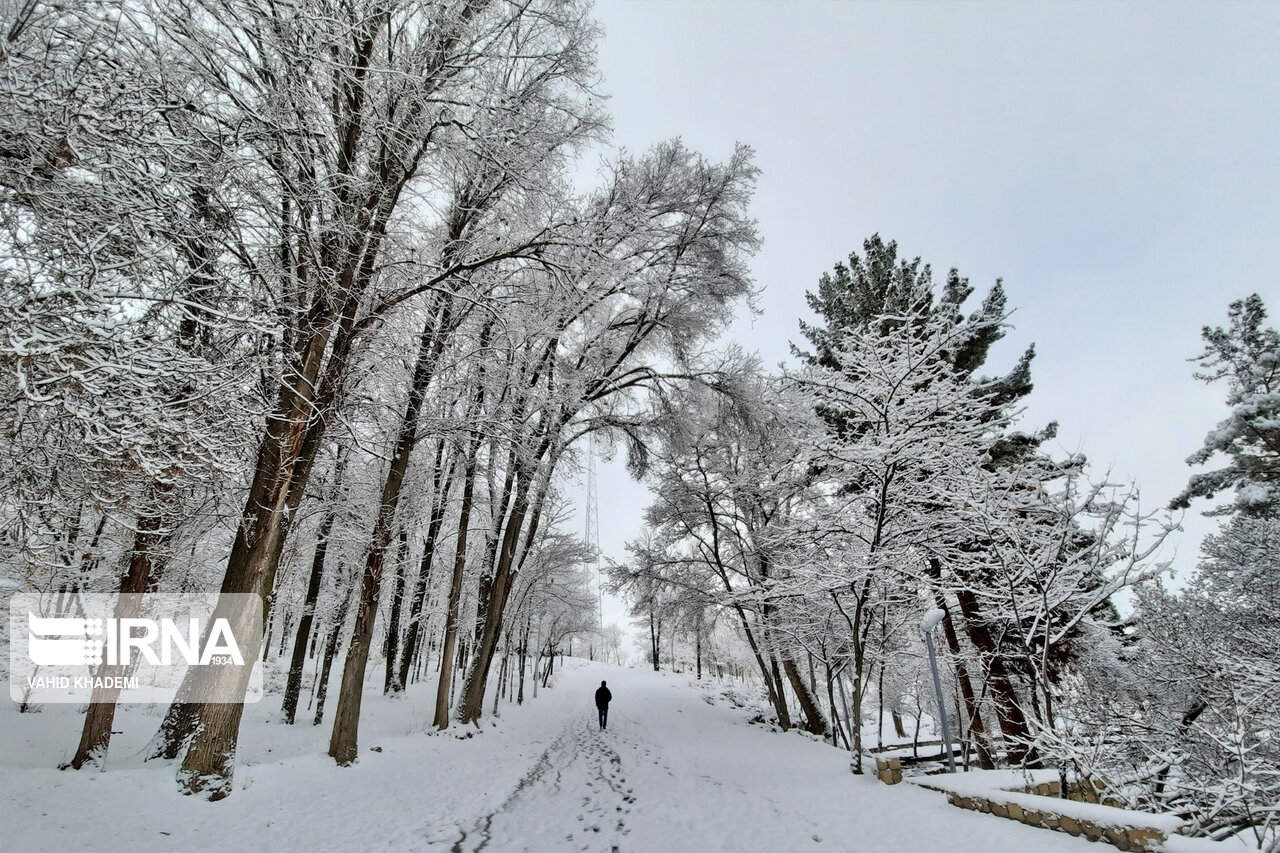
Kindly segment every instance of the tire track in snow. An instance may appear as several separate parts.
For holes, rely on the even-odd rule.
[[[498,807],[475,822],[454,844],[451,853],[513,853],[517,851],[554,849],[588,851],[621,851],[628,831],[626,821],[635,799],[624,774],[622,758],[610,743],[609,733],[600,731],[593,711],[571,721],[562,733],[541,753],[523,779]]]

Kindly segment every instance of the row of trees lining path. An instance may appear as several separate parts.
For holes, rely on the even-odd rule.
[[[1280,465],[1280,342],[1257,295],[1230,305],[1228,328],[1205,328],[1200,378],[1226,384],[1231,412],[1188,463],[1227,459],[1226,466],[1195,475],[1167,509],[1143,507],[1138,488],[1092,475],[1082,453],[1056,458],[1046,448],[1057,426],[1020,427],[1020,404],[1031,391],[1032,347],[1002,373],[987,374],[989,348],[1009,330],[1005,293],[999,281],[972,310],[963,309],[974,288],[953,269],[938,288],[929,267],[876,236],[821,280],[808,300],[818,322],[800,324],[808,346],[794,348],[796,366],[772,374],[744,356],[720,388],[690,387],[663,401],[647,479],[653,492],[644,535],[629,544],[630,559],[611,567],[612,586],[629,596],[651,665],[695,669],[729,654],[752,665],[777,726],[803,728],[851,751],[852,772],[862,773],[868,735],[885,746],[882,726],[891,721],[898,740],[920,741],[920,720],[935,709],[919,625],[925,612],[943,610],[944,683],[967,767],[1057,767],[1065,789],[1096,790],[1137,808],[1182,814],[1195,833],[1221,838],[1241,834],[1261,849],[1277,850],[1276,698],[1280,689],[1277,494]],[[1213,511],[1228,522],[1206,541],[1197,574],[1177,591],[1167,589],[1161,546],[1178,525],[1175,512],[1230,488],[1236,500]],[[1127,614],[1112,602],[1123,589],[1131,595]]]
[[[1259,849],[1277,849],[1277,662],[1278,350],[1259,296],[1232,303],[1227,328],[1205,328],[1200,376],[1226,387],[1230,413],[1188,462],[1227,464],[1193,476],[1171,511],[1231,491],[1194,578],[1175,591],[1162,585],[1161,547],[1178,518],[1090,470],[1082,454],[1053,455],[1054,424],[1022,426],[1034,349],[999,370],[987,359],[1011,327],[1002,283],[982,296],[954,269],[937,285],[930,267],[877,236],[818,282],[791,366],[770,373],[737,348],[708,345],[754,293],[746,262],[760,243],[747,210],[757,174],[746,146],[715,162],[672,140],[641,154],[607,153],[589,190],[573,185],[585,152],[607,150],[608,126],[593,62],[599,34],[582,0],[258,4],[245,0],[119,4],[78,0],[16,7],[0,45],[0,213],[3,217],[3,572],[29,589],[60,593],[210,588],[262,597],[262,662],[282,683],[282,719],[294,725],[308,691],[315,725],[331,707],[330,756],[343,766],[356,760],[365,676],[380,664],[387,695],[435,677],[435,727],[477,723],[502,697],[521,702],[573,641],[620,660],[619,632],[597,624],[591,550],[568,532],[567,490],[585,439],[621,452],[654,492],[645,532],[609,580],[632,603],[653,667],[663,658],[758,679],[768,719],[831,739],[860,771],[869,733],[929,717],[918,624],[921,613],[940,607],[946,681],[967,761],[980,767],[1054,765],[1068,782],[1101,782],[1137,807],[1179,812],[1212,838],[1250,832]],[[230,793],[243,704],[191,702],[191,682],[168,711],[148,753],[175,762],[180,788],[218,800]],[[117,694],[95,692],[71,767],[101,764],[109,748]],[[234,695],[243,695],[250,670],[225,666]],[[1127,589],[1131,613],[1112,602]]]
[[[758,242],[746,209],[755,175],[748,148],[714,164],[675,141],[603,161],[597,189],[576,193],[568,181],[577,154],[603,141],[607,124],[593,69],[597,30],[582,2],[306,2],[284,7],[219,0],[123,8],[92,2],[27,9],[6,44],[4,178],[11,253],[27,265],[5,279],[20,308],[7,316],[14,412],[11,512],[32,581],[93,587],[112,538],[132,553],[121,590],[155,588],[177,553],[222,554],[221,591],[261,595],[266,622],[279,637],[296,620],[295,648],[304,646],[327,586],[338,587],[329,638],[352,612],[329,752],[342,765],[355,760],[363,682],[389,569],[395,619],[411,626],[402,647],[399,623],[390,633],[387,690],[399,690],[421,646],[425,601],[436,568],[452,559],[436,724],[449,725],[453,666],[466,664],[451,714],[462,723],[479,719],[495,656],[514,635],[551,637],[528,566],[563,572],[557,480],[576,440],[596,430],[625,434],[640,416],[636,400],[667,383],[699,380],[698,349],[751,293],[745,259]],[[186,702],[188,682],[166,716],[150,754],[178,761],[180,785],[215,799],[228,795],[243,705]],[[96,761],[109,746],[112,695],[98,694],[72,767]],[[302,607],[288,600],[280,572],[301,562],[290,550],[319,517]],[[301,668],[292,665],[285,718],[295,716]],[[53,444],[52,458],[21,459],[41,439]],[[203,560],[186,571],[209,578],[212,567]],[[99,536],[93,549],[83,541],[86,522]],[[248,666],[234,672],[242,696]]]

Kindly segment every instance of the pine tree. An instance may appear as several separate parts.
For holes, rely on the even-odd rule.
[[[1227,402],[1232,408],[1230,416],[1206,436],[1203,446],[1187,459],[1187,464],[1202,465],[1219,453],[1229,459],[1227,466],[1192,476],[1183,492],[1171,502],[1171,508],[1186,509],[1196,497],[1211,498],[1225,489],[1235,488],[1235,503],[1206,514],[1224,514],[1236,512],[1256,516],[1268,516],[1280,511],[1280,336],[1274,328],[1263,327],[1267,315],[1261,297],[1257,293],[1229,305],[1229,327],[1203,328],[1202,335],[1207,347],[1196,360],[1202,369],[1195,377],[1210,383],[1225,380],[1228,388]]]
[[[850,336],[877,333],[888,338],[904,323],[912,324],[919,336],[945,334],[946,344],[936,354],[956,381],[967,385],[971,394],[986,405],[994,420],[1032,390],[1030,369],[1035,347],[1029,347],[1008,374],[998,377],[974,376],[985,362],[991,346],[1005,335],[1006,299],[1002,283],[997,280],[977,310],[966,319],[961,308],[975,288],[954,268],[950,270],[940,292],[935,294],[931,266],[917,259],[899,259],[897,244],[875,235],[863,242],[864,258],[851,253],[848,265],[839,264],[819,281],[817,293],[806,294],[810,307],[824,322],[821,326],[801,322],[801,330],[814,346],[814,354],[793,347],[794,354],[811,366],[848,372],[840,350]],[[959,563],[945,566],[936,554],[929,562],[937,603],[946,605],[941,576],[948,570],[957,578],[956,603],[962,618],[948,623],[945,630],[970,724],[981,742],[984,724],[979,706],[983,690],[974,687],[965,669],[957,626],[962,627],[973,647],[983,656],[988,673],[987,685],[996,702],[1002,730],[1011,742],[1027,740],[1029,732],[999,638],[974,591],[990,582],[979,561],[965,560],[972,573]],[[1039,445],[1056,432],[1052,423],[1044,430],[1031,434],[993,428],[985,452],[989,466],[1022,464],[1039,456]],[[823,401],[817,411],[834,437],[847,442],[859,440],[857,419]],[[957,544],[951,554],[978,553],[990,546],[978,537]],[[874,484],[846,480],[844,488],[854,493],[874,488]],[[990,763],[985,746],[979,742],[980,760]],[[922,469],[917,475],[928,481],[934,474]],[[919,385],[912,385],[912,393],[925,390]]]

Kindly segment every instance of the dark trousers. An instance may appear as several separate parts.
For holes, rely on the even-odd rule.
[[[604,729],[607,725],[608,705],[603,706],[598,706],[600,728]]]

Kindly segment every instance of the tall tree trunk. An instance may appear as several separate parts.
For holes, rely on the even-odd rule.
[[[168,537],[162,532],[163,520],[160,514],[149,514],[138,519],[127,570],[121,579],[119,598],[115,613],[116,619],[131,618],[141,615],[139,596],[155,586],[161,565],[158,550]],[[99,764],[108,750],[120,688],[94,686],[83,726],[80,741],[69,767],[80,770],[86,763]],[[94,672],[114,685],[116,677],[126,675],[126,667],[118,664],[108,664],[104,661]]]
[[[744,609],[740,605],[735,603],[733,607],[739,618],[742,629],[758,666],[770,702],[784,731],[790,729],[790,721],[785,698],[781,692],[781,685],[774,682],[771,671],[766,662],[763,653],[751,628]]]
[[[432,724],[440,730],[447,728],[449,723],[450,691],[453,679],[453,660],[457,637],[461,598],[467,554],[467,541],[477,473],[477,458],[478,445],[474,443],[468,450],[464,463],[462,492],[453,570],[451,578],[447,605],[434,719]]]
[[[484,620],[479,641],[474,644],[474,651],[458,713],[459,723],[477,723],[481,715],[487,679],[496,644],[501,631],[503,614],[510,588],[515,579],[512,563],[515,555],[515,541],[523,525],[527,508],[525,501],[517,492],[517,501],[502,542],[502,553],[495,571],[486,606],[482,605],[484,612]]]
[[[541,683],[544,688],[548,686],[549,679],[553,671],[556,653],[556,649],[554,645],[549,645],[546,657],[546,662],[541,679]]]
[[[652,666],[655,672],[660,671],[659,639],[656,625],[655,612],[652,604],[649,609],[650,649]]]
[[[834,673],[829,661],[824,661],[824,677],[827,689],[829,706],[831,710],[833,746],[839,747],[839,738],[845,737],[847,748],[849,745],[842,726],[835,699]]]
[[[696,670],[696,679],[700,681],[702,677],[702,632],[701,613],[695,627],[695,648]]]
[[[313,725],[319,726],[322,722],[332,665],[338,650],[349,609],[352,591],[349,587],[340,597],[340,602],[332,628],[326,641],[322,664],[319,674],[319,684]]]
[[[406,565],[408,554],[408,527],[401,527],[400,544],[395,569],[395,584],[393,590],[385,645],[384,694],[399,694],[403,689],[403,683],[398,680],[397,662],[399,646],[400,619],[405,588]]]
[[[878,705],[877,748],[883,748],[884,697],[884,674],[885,668],[883,660],[879,663],[878,672],[877,695]],[[882,621],[882,640],[885,636],[883,619]],[[882,649],[884,648],[883,641],[882,643]]]
[[[531,629],[531,616],[526,616],[525,625],[521,637],[519,651],[519,660],[520,664],[519,679],[519,685],[517,695],[517,704],[523,704],[524,696],[525,674],[526,666],[528,655],[528,647]]]
[[[948,614],[943,620],[943,630],[951,655],[956,677],[969,720],[969,729],[973,736],[979,764],[984,769],[994,769],[995,765],[990,746],[990,736],[985,727],[980,705],[964,660],[959,639],[946,598],[940,588],[935,593],[935,606]],[[932,557],[928,562],[929,575],[937,581],[941,579],[941,561]],[[900,720],[895,719],[896,731],[901,729]],[[906,736],[904,731],[900,736]]]
[[[425,599],[431,576],[437,540],[445,518],[453,477],[454,465],[451,459],[445,471],[444,459],[445,441],[438,440],[433,473],[432,507],[424,542],[424,548],[413,590],[410,606],[403,653],[400,662],[397,683],[399,690],[407,685],[409,672],[413,657],[419,653]]]
[[[862,760],[862,748],[861,733],[862,717],[860,708],[856,703],[859,697],[856,688],[856,679],[853,679],[855,686],[851,691],[844,690],[842,685],[843,673],[839,673],[837,677],[837,691],[840,695],[841,700],[852,741],[849,745],[851,756],[851,769],[854,774],[863,775]],[[852,693],[852,704],[848,695]]]
[[[803,728],[813,734],[825,736],[827,729],[827,724],[807,684],[799,673],[795,663],[791,658],[787,657],[782,660],[783,669],[797,697],[798,702],[805,717],[806,722]]]
[[[301,688],[307,642],[312,630],[315,608],[323,582],[323,572],[328,543],[337,514],[337,502],[346,461],[347,449],[339,446],[335,465],[333,494],[318,532],[302,614],[297,628],[294,647],[284,695],[282,711],[285,723],[292,725],[295,719]]]
[[[499,700],[505,689],[505,680],[510,654],[510,634],[508,630],[505,635],[504,649],[502,655],[502,659],[499,671],[498,677],[500,689],[495,691],[492,714],[497,715]]]
[[[970,590],[960,588],[956,592],[967,633],[975,649],[988,663],[988,683],[997,712],[997,718],[1006,742],[1007,757],[1010,764],[1036,764],[1038,759],[1030,745],[1030,728],[1019,702],[1002,655],[981,611],[976,595]]]
[[[360,708],[362,700],[363,682],[372,640],[385,557],[392,538],[406,471],[417,442],[419,417],[427,389],[434,375],[448,320],[447,309],[444,316],[428,318],[421,334],[409,394],[399,426],[396,445],[382,488],[378,514],[368,548],[354,633],[345,661],[329,754],[340,765],[348,765],[356,759]],[[441,334],[435,334],[440,323]]]
[[[459,722],[478,722],[482,712],[487,680],[502,629],[507,600],[525,558],[536,539],[551,480],[558,458],[555,452],[546,457],[550,439],[544,436],[538,449],[530,458],[544,460],[539,470],[521,470],[503,537],[488,605],[485,609],[483,632],[467,680],[467,687],[458,714]]]
[[[778,700],[777,707],[779,714],[779,723],[785,732],[792,727],[792,723],[786,698],[783,677],[780,670],[770,619],[774,608],[766,602],[762,605],[760,622],[761,636],[764,642],[764,652],[768,667],[766,677],[772,679]]]
[[[773,654],[771,649],[769,659],[769,671],[776,687],[777,693],[780,699],[780,705],[782,712],[779,722],[784,731],[790,730],[792,724],[785,698],[782,676],[779,670],[778,660]]]
[[[863,775],[863,762],[862,711],[867,630],[871,627],[864,624],[863,616],[871,582],[869,578],[862,583],[861,590],[855,602],[854,615],[850,617],[835,590],[830,591],[831,598],[849,628],[852,641],[853,653],[851,680],[853,685],[852,694],[852,707],[848,715],[852,739],[851,769],[854,774]]]
[[[271,591],[271,570],[283,546],[290,489],[300,495],[323,431],[323,418],[316,417],[316,386],[332,326],[327,320],[313,333],[298,343],[293,381],[281,389],[274,413],[269,418],[256,460],[253,477],[219,592],[259,595],[265,603]],[[153,743],[149,757],[175,758],[186,749],[178,775],[179,783],[188,793],[205,792],[212,801],[229,795],[243,702],[188,702],[195,688],[195,679],[207,677],[201,668],[190,668]],[[252,671],[251,659],[246,656],[246,666],[219,668],[218,678],[243,697]],[[331,360],[345,354],[347,347],[336,344]]]

